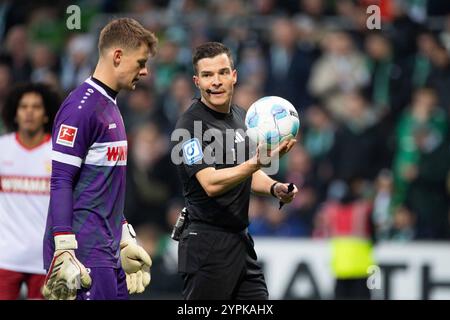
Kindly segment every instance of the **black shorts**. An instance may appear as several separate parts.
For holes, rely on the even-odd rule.
[[[206,300],[267,300],[269,295],[262,270],[259,264],[253,246],[253,241],[247,232],[236,233],[212,230],[207,226],[189,225],[180,238],[178,252],[178,266],[184,280],[183,293],[184,299],[189,300],[201,299]]]
[[[341,300],[348,299],[352,299],[371,300],[371,294],[370,290],[367,285],[367,277],[362,278],[350,279],[337,279],[335,285],[335,299]]]

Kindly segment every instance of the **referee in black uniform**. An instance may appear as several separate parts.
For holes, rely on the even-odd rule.
[[[251,191],[258,194],[272,195],[285,203],[291,202],[297,192],[297,188],[288,193],[288,184],[276,182],[259,169],[262,167],[259,151],[251,159],[248,154],[248,140],[245,136],[245,110],[231,103],[234,86],[237,80],[237,72],[234,68],[230,50],[221,43],[209,42],[198,46],[193,54],[194,83],[200,89],[201,97],[178,120],[176,128],[182,137],[189,133],[189,139],[178,141],[179,153],[183,160],[177,167],[182,182],[187,211],[186,226],[180,237],[178,252],[178,268],[184,279],[183,295],[184,299],[251,299],[264,300],[269,298],[263,273],[258,263],[252,240],[247,231],[249,199]],[[271,157],[279,157],[288,152],[296,142],[292,139],[281,143],[272,153]],[[238,152],[243,150],[247,150],[244,155]]]

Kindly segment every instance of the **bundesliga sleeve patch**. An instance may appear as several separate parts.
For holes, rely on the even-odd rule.
[[[203,158],[203,154],[199,140],[197,138],[193,138],[183,143],[182,147],[184,160],[187,165],[191,165],[195,163]]]
[[[78,128],[62,124],[60,127],[57,140],[56,139],[56,143],[62,145],[70,147],[73,147],[75,141]]]

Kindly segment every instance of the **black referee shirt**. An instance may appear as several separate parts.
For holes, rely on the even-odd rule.
[[[195,174],[204,168],[211,167],[218,169],[235,166],[249,159],[248,146],[248,139],[245,134],[245,110],[232,104],[229,113],[222,113],[212,110],[199,100],[198,100],[181,116],[176,125],[176,129],[183,129],[190,134],[176,140],[175,153],[181,157],[182,163],[177,166],[178,173],[182,182],[184,195],[190,220],[206,223],[235,231],[244,230],[248,225],[248,211],[251,188],[251,177],[225,193],[215,197],[209,197],[196,178]]]

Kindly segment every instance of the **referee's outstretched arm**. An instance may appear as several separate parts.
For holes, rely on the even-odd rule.
[[[255,156],[243,163],[237,166],[229,168],[219,169],[218,170],[212,167],[205,168],[196,173],[196,177],[209,197],[214,197],[222,194],[231,189],[248,178],[261,169],[262,165],[259,152],[257,152]],[[276,149],[271,152],[271,157],[280,156],[280,157],[289,152],[292,147],[295,143],[296,139],[290,139],[282,142]],[[266,189],[267,180],[262,180],[258,179],[263,184],[260,186],[256,185],[254,186],[252,182],[252,190],[264,190],[264,194],[270,194],[270,186]],[[272,179],[268,178],[273,182]]]
[[[196,177],[209,197],[219,196],[244,181],[261,168],[260,164],[251,159],[235,167],[219,169],[217,170],[212,167],[205,168],[196,173]]]

